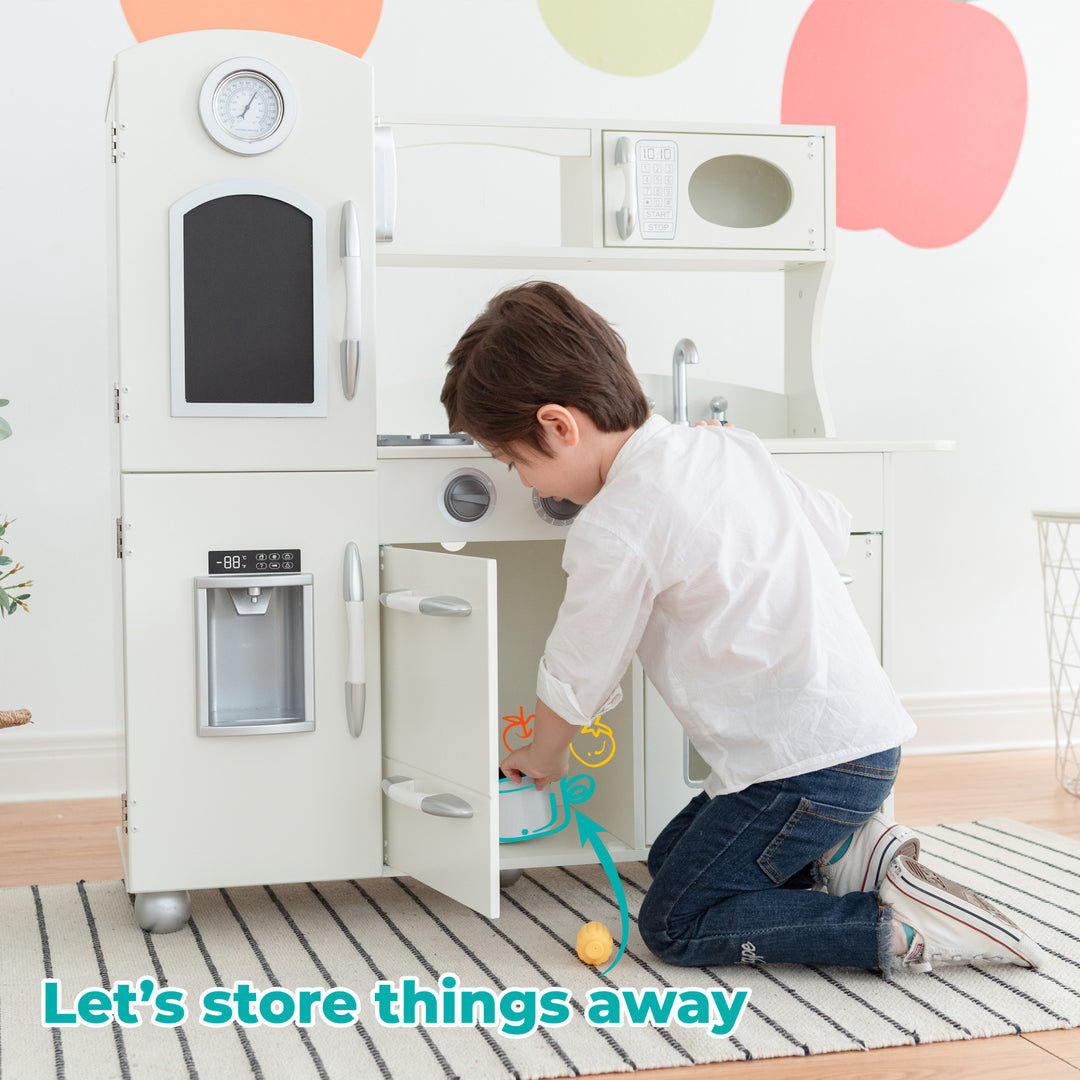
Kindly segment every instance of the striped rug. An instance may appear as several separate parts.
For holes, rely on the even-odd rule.
[[[1044,946],[1049,962],[1037,973],[1005,965],[943,970],[929,975],[904,974],[890,985],[872,973],[839,968],[774,966],[680,969],[658,963],[643,947],[633,919],[649,877],[641,863],[620,866],[632,913],[626,954],[606,978],[577,961],[572,943],[583,921],[601,920],[619,932],[610,886],[599,866],[532,870],[503,895],[503,914],[496,922],[481,917],[407,878],[196,892],[189,927],[171,935],[151,936],[137,931],[122,882],[0,889],[0,1080],[57,1080],[265,1078],[271,1080],[461,1077],[467,1080],[555,1077],[950,1040],[1076,1026],[1080,1017],[1080,843],[1002,818],[921,830],[926,864],[973,887],[1016,918]],[[379,986],[382,994],[423,1001],[426,990],[442,1012],[425,1015],[418,1005],[413,1026],[371,1000]],[[631,1024],[632,1011],[650,1003],[673,999],[667,1022]],[[461,1014],[475,1008],[483,1023],[458,1024]],[[724,1033],[723,1006],[739,1024]],[[613,1002],[621,1002],[623,1024],[614,1025]]]

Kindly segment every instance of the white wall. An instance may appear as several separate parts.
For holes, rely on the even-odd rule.
[[[936,251],[911,248],[880,231],[841,232],[825,327],[826,378],[839,436],[956,440],[954,453],[903,457],[897,461],[894,679],[922,726],[923,747],[1023,744],[1051,738],[1039,571],[1032,508],[1080,505],[1079,356],[1073,329],[1080,230],[1068,209],[1080,182],[1074,130],[1078,75],[1068,47],[1080,30],[1080,12],[1067,0],[1032,7],[1018,0],[983,4],[1009,26],[1024,56],[1029,84],[1029,117],[1017,169],[998,209],[975,234]],[[117,791],[122,700],[117,683],[115,507],[105,263],[105,100],[112,56],[134,42],[117,0],[38,0],[7,12],[8,50],[0,81],[12,102],[0,181],[0,305],[0,391],[16,435],[0,445],[0,512],[19,518],[9,533],[9,552],[24,561],[36,580],[31,612],[0,622],[0,708],[31,707],[36,725],[0,733],[0,800]],[[784,60],[807,0],[717,6],[701,45],[678,67],[647,79],[607,75],[575,61],[548,32],[533,0],[387,3],[367,58],[375,67],[377,109],[384,115],[424,113],[778,122]],[[702,376],[776,388],[779,327],[767,318],[772,278],[574,273],[559,276],[620,326],[640,371],[665,372],[675,340],[691,335],[702,349]],[[447,348],[492,292],[514,274],[380,270],[380,426],[427,430],[441,426],[434,397]]]

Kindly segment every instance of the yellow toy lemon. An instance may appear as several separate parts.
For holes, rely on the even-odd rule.
[[[576,940],[576,950],[579,957],[584,963],[597,966],[603,964],[610,958],[613,951],[613,941],[611,933],[603,923],[591,921],[584,924],[578,932]]]

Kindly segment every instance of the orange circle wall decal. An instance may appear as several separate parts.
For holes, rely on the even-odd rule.
[[[701,41],[712,15],[713,0],[539,0],[540,13],[551,33],[568,52],[581,62],[605,72],[620,75],[651,75],[673,67],[689,56]]]
[[[171,34],[208,29],[233,29],[266,31],[314,40],[361,57],[371,43],[381,14],[382,0],[181,0],[121,0],[121,6],[132,33],[139,42]]]

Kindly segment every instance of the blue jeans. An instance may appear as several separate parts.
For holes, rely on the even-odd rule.
[[[781,780],[758,783],[731,795],[698,795],[665,827],[650,850],[648,864],[653,880],[640,908],[639,929],[646,946],[662,960],[684,966],[772,963],[827,964],[871,969],[881,967],[891,948],[891,919],[882,917],[875,892],[834,896],[810,888],[815,882],[814,863],[872,816],[889,794],[899,766],[900,750],[895,748],[848,763]]]

